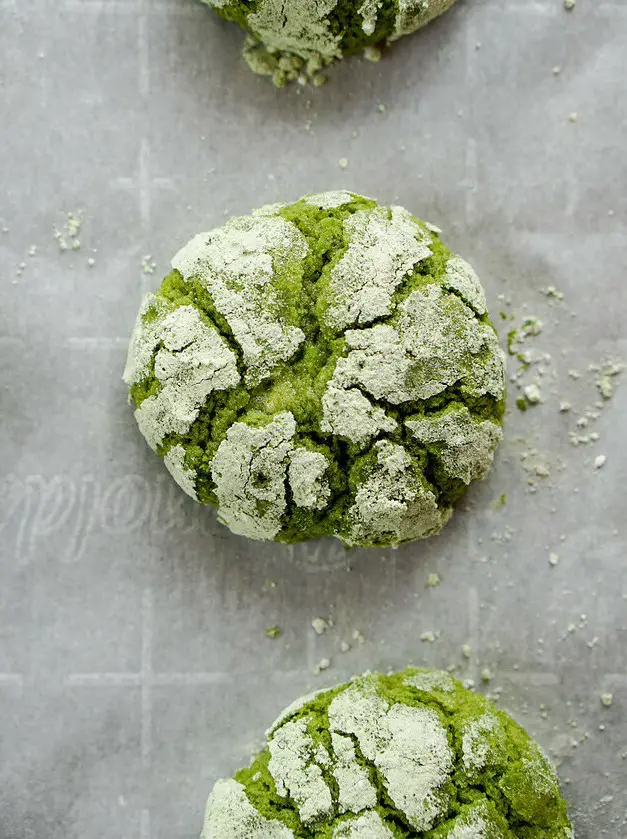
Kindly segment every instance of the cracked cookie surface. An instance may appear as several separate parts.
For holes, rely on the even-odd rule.
[[[250,216],[231,219],[224,227],[197,236],[172,259],[172,270],[156,293],[144,297],[132,336],[124,375],[141,432],[185,492],[199,502],[217,506],[220,520],[236,533],[256,539],[294,542],[325,535],[337,536],[348,545],[373,546],[394,545],[437,533],[450,517],[455,502],[472,482],[486,476],[500,440],[504,400],[504,356],[488,316],[483,288],[471,267],[443,244],[434,229],[399,206],[386,207],[351,192],[329,192],[259,209]]]
[[[445,672],[411,668],[392,675],[369,674],[293,703],[268,730],[266,748],[232,779],[218,781],[208,799],[201,839],[408,839],[572,839],[573,834],[555,771],[541,749],[510,716],[482,697],[470,692]]]

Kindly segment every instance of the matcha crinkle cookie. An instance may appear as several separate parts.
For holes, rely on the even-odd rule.
[[[390,42],[416,31],[452,6],[454,0],[338,0],[203,0],[223,17],[237,23],[250,33],[243,55],[253,71],[263,75],[270,75],[279,87],[299,77],[312,78],[323,67],[346,55],[352,54]]]
[[[256,539],[294,542],[325,535],[338,536],[346,545],[373,546],[393,545],[438,533],[469,484],[486,476],[500,439],[504,400],[504,357],[487,313],[484,292],[471,266],[441,243],[437,230],[398,206],[386,207],[347,191],[309,195],[293,204],[267,206],[246,217],[232,218],[224,227],[197,236],[176,255],[159,291],[144,298],[132,336],[125,373],[140,430],[185,492],[201,503],[217,506],[220,520],[235,533]]]
[[[372,674],[353,679],[350,683],[306,697],[290,706],[267,732],[267,745],[247,769],[240,770],[233,779],[217,781],[209,797],[201,839],[483,839],[572,839],[573,835],[555,772],[547,757],[518,724],[484,698],[469,691],[447,673],[411,668],[393,675]]]

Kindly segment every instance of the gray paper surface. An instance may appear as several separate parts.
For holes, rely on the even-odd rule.
[[[275,90],[268,80],[252,76],[239,56],[243,34],[191,0],[0,0],[0,406],[0,839],[189,839],[200,831],[204,801],[213,781],[244,764],[278,711],[298,695],[368,669],[454,665],[526,725],[558,763],[579,839],[627,836],[627,576],[625,528],[627,373],[602,409],[591,364],[627,355],[625,259],[627,240],[627,3],[582,0],[568,13],[560,0],[463,0],[426,30],[396,44],[378,65],[354,59],[335,69],[327,87]],[[544,329],[528,346],[545,355],[524,381],[540,380],[543,403],[521,414],[512,383],[505,439],[490,477],[472,490],[441,537],[392,551],[350,551],[331,541],[288,547],[236,538],[180,492],[138,433],[120,378],[129,334],[142,292],[157,286],[171,256],[195,233],[220,225],[227,215],[308,192],[345,187],[405,206],[443,228],[445,241],[472,262],[481,277],[504,342],[511,314],[538,316]],[[84,213],[79,250],[61,251],[55,229],[63,231],[67,212]],[[334,627],[318,637],[309,624],[314,617],[333,618]],[[568,431],[600,439],[573,446]],[[564,293],[563,302],[541,292],[550,285]],[[315,676],[316,663],[327,656],[331,668]],[[279,640],[265,637],[270,624],[282,628]],[[424,586],[431,573],[440,574],[440,586]],[[484,667],[494,678],[482,685]]]

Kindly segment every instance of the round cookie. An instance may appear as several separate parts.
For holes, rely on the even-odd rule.
[[[347,55],[361,52],[398,39],[419,29],[452,6],[455,0],[363,0],[357,3],[350,0],[203,0],[225,18],[236,22],[250,33],[243,53],[253,72],[272,76],[274,83],[280,87],[299,77],[312,78],[323,67]]]
[[[353,679],[347,684],[306,697],[290,706],[267,732],[267,745],[247,769],[239,771],[232,780],[218,780],[208,799],[201,839],[446,839],[572,839],[573,834],[554,769],[538,745],[509,716],[481,696],[471,693],[445,672],[409,668],[391,676],[372,674]]]
[[[296,203],[264,207],[247,217],[232,218],[224,227],[197,236],[176,255],[159,291],[144,298],[133,333],[124,374],[140,430],[183,489],[198,502],[217,506],[220,520],[235,533],[256,539],[294,542],[325,535],[337,536],[347,545],[374,546],[394,545],[437,533],[449,519],[454,504],[472,482],[485,477],[500,439],[504,400],[504,356],[488,316],[484,292],[472,268],[442,244],[436,229],[397,206],[388,207],[346,191],[306,196]]]

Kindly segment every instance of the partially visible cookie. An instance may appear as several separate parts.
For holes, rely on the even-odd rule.
[[[247,769],[240,770],[232,780],[218,780],[208,800],[201,839],[425,839],[573,839],[572,830],[554,769],[540,748],[508,715],[443,672],[410,668],[390,676],[371,674],[300,700],[288,708],[267,732],[267,745]]]
[[[420,28],[448,9],[455,0],[324,0],[203,0],[215,9],[222,17],[236,22],[251,33],[243,54],[253,71],[265,75],[270,75],[278,87],[300,77],[312,79],[319,70],[346,55],[377,49],[378,45],[389,43]]]

